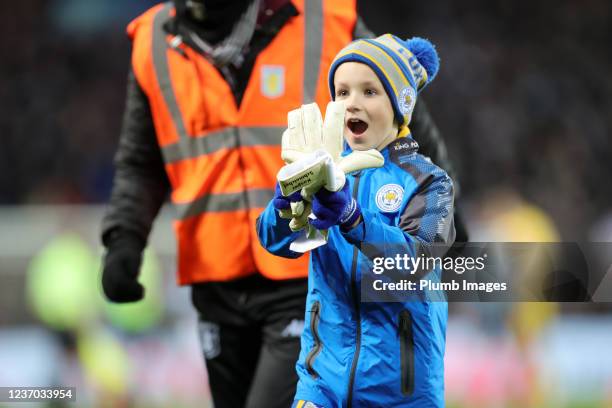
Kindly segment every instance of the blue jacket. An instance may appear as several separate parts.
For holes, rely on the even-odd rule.
[[[416,257],[425,255],[442,256],[454,240],[452,182],[446,173],[417,152],[418,144],[409,137],[395,140],[381,152],[385,158],[384,166],[377,169],[368,169],[346,178],[362,210],[363,221],[351,231],[344,233],[336,226],[330,229],[327,244],[312,251],[309,268],[309,290],[306,308],[305,327],[301,340],[301,352],[296,366],[299,380],[295,399],[308,400],[325,407],[444,407],[444,375],[443,362],[447,316],[447,303],[439,301],[367,302],[362,299],[362,278],[372,274],[373,253],[390,257],[400,252]],[[260,241],[267,250],[279,256],[296,257],[301,255],[289,250],[289,245],[299,235],[290,231],[287,220],[280,218],[270,202],[259,218],[257,228]],[[430,275],[439,280],[440,270],[433,270]]]

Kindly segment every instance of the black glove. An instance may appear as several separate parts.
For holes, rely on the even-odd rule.
[[[144,296],[144,288],[137,280],[142,259],[142,254],[145,244],[143,240],[134,234],[126,231],[112,231],[107,243],[107,251],[104,260],[104,265],[102,275],[102,287],[105,295],[111,302],[123,303],[141,300]]]

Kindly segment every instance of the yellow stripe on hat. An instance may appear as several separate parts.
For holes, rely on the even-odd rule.
[[[407,48],[401,44],[395,39],[393,35],[389,34],[384,35],[375,39],[380,42],[384,45],[396,52],[398,57],[403,60],[404,64],[410,67],[409,59],[408,56],[414,56],[414,54]],[[404,49],[406,51],[401,53],[400,49]]]
[[[412,52],[405,47],[398,43],[395,39],[391,34],[386,34],[379,37],[375,40],[377,41],[394,51],[397,57],[401,59],[406,67],[407,67],[409,72],[412,77],[412,80],[416,83],[415,77],[407,55],[400,51],[400,49],[404,49],[409,55],[409,56],[413,56]]]
[[[305,403],[305,401],[303,400],[299,400],[298,404],[297,404],[296,408],[302,408]]]
[[[378,66],[387,78],[393,78],[388,75],[389,73],[383,68],[379,64],[372,55],[365,53],[365,51],[360,51],[363,45],[365,45],[373,49],[378,53],[384,56],[395,68],[400,78],[404,79],[405,77],[404,73],[394,60],[391,58],[385,50],[370,43],[364,40],[361,40],[357,42],[346,47],[334,58],[334,61],[339,59],[342,57],[353,53],[358,54],[367,58]],[[408,80],[402,81],[410,85]],[[373,39],[372,41],[377,41]]]
[[[361,56],[367,59],[377,66],[381,71],[385,77],[389,79],[391,78],[388,73],[383,66],[370,55],[362,51],[355,49],[351,49],[341,53],[335,58],[338,59],[349,54],[356,54]],[[395,81],[388,80],[388,82],[391,86],[395,95],[398,95],[398,92],[393,82]],[[379,50],[383,53],[385,51]],[[403,73],[402,76],[403,78]]]
[[[403,82],[409,86],[410,86],[410,82],[407,78],[405,79],[405,76],[403,71],[392,57],[388,55],[388,53],[384,50],[380,48],[375,45],[368,42],[364,42],[364,46],[365,44],[371,48],[375,49],[379,52],[394,66],[400,77],[401,78],[406,80]],[[390,78],[386,73],[384,74],[389,78]],[[410,70],[410,74],[413,75],[411,71]]]
[[[381,42],[384,45],[392,49],[396,54],[404,63],[412,76],[412,79],[419,89],[427,83],[428,78],[428,74],[426,70],[421,66],[421,81],[417,82],[411,65],[409,59],[408,55],[413,57],[418,61],[416,57],[411,51],[401,44],[395,39],[393,35],[389,34],[384,35],[379,37],[376,40]],[[399,50],[401,49],[405,50],[409,54],[407,55]]]

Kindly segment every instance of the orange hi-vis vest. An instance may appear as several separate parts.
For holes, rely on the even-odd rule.
[[[272,256],[259,245],[255,227],[257,217],[273,196],[277,173],[283,164],[280,155],[280,140],[287,123],[287,113],[303,104],[316,101],[323,110],[329,100],[327,81],[328,68],[337,52],[352,40],[352,32],[357,20],[355,0],[293,0],[299,15],[290,19],[271,42],[257,57],[240,106],[237,106],[230,87],[216,68],[203,56],[184,44],[173,42],[173,36],[163,31],[163,26],[174,14],[172,3],[158,4],[130,23],[128,33],[133,42],[132,64],[135,77],[149,100],[158,142],[172,189],[171,200],[177,210],[177,217],[174,224],[178,245],[178,283],[183,284],[210,281],[225,281],[246,276],[258,272],[271,279],[287,279],[307,276],[307,256],[292,260]]]

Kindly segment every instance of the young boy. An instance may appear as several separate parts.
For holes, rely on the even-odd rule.
[[[439,64],[435,49],[428,41],[417,38],[405,41],[387,34],[372,40],[358,40],[345,47],[335,58],[329,72],[329,83],[332,99],[345,102],[346,109],[344,135],[351,150],[379,149],[385,159],[385,166],[349,175],[341,191],[331,192],[323,188],[313,196],[312,212],[318,219],[310,221],[317,229],[329,229],[328,243],[311,251],[307,310],[299,360],[296,365],[299,381],[294,403],[296,407],[444,407],[443,363],[447,310],[446,302],[362,302],[360,288],[364,274],[373,272],[362,265],[373,265],[365,248],[401,247],[403,253],[413,257],[428,255],[440,256],[454,241],[452,182],[444,171],[432,164],[429,159],[417,153],[418,145],[410,136],[408,125],[418,92],[436,76]],[[261,244],[271,252],[281,256],[294,257],[301,255],[290,250],[288,245],[300,235],[290,231],[287,219],[279,217],[278,210],[289,208],[289,198],[278,193],[259,218],[257,228]]]

